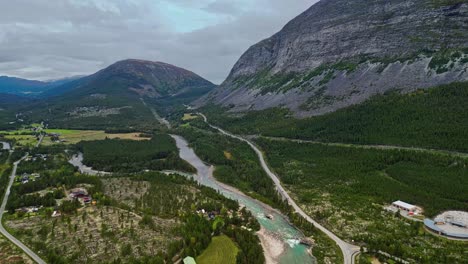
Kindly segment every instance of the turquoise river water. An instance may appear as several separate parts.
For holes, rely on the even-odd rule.
[[[188,145],[187,141],[183,138],[176,135],[171,135],[175,140],[180,152],[180,157],[188,162],[197,169],[197,175],[193,177],[203,185],[208,186],[217,190],[225,196],[238,202],[246,207],[256,218],[269,235],[271,237],[283,244],[284,250],[280,256],[272,261],[283,264],[312,264],[316,263],[315,259],[308,251],[309,248],[299,243],[299,239],[303,237],[303,234],[290,224],[284,215],[278,211],[273,209],[269,206],[259,201],[249,197],[232,187],[219,182],[213,177],[213,167],[206,164],[202,161]],[[268,219],[265,215],[271,215],[274,219]]]

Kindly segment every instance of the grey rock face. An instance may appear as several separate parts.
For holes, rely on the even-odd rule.
[[[196,105],[212,102],[226,106],[230,105],[234,111],[258,110],[273,107],[283,106],[291,109],[299,116],[308,116],[322,114],[363,101],[371,96],[393,89],[398,89],[405,92],[451,82],[468,80],[468,1],[434,0],[322,0],[290,22],[277,34],[251,47],[237,62],[226,81],[202,100],[198,101]]]

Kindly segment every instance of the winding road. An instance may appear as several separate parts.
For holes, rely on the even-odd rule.
[[[16,175],[17,168],[21,161],[22,161],[29,155],[27,154],[19,160],[13,163],[13,168],[9,181],[0,209],[0,233],[8,239],[22,250],[28,255],[36,262],[40,264],[44,264],[47,263],[43,260],[30,249],[26,246],[20,241],[10,234],[4,227],[2,221],[8,199],[10,194],[10,190]]]
[[[320,230],[337,243],[341,250],[343,254],[344,260],[344,264],[354,264],[356,255],[360,253],[360,248],[357,246],[348,243],[342,240],[333,233],[314,220],[303,211],[290,196],[281,184],[281,183],[277,175],[272,172],[266,162],[263,154],[253,143],[246,139],[236,135],[230,133],[218,127],[211,125],[208,121],[207,117],[203,113],[198,113],[210,127],[217,130],[223,134],[232,138],[237,139],[246,143],[254,150],[258,157],[260,161],[261,165],[263,169],[273,181],[276,186],[277,190],[286,201],[294,208],[295,212],[300,215],[310,223]]]

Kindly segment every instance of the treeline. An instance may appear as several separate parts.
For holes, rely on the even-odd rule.
[[[282,137],[313,140],[325,142],[337,142],[363,144],[378,144],[412,146],[468,152],[468,138],[466,134],[468,128],[468,82],[463,83],[455,83],[425,90],[420,90],[407,94],[392,92],[382,95],[375,96],[361,104],[345,108],[326,115],[302,119],[295,119],[289,111],[284,109],[271,109],[249,113],[241,117],[228,117],[223,109],[213,106],[206,107],[202,110],[208,115],[210,121],[223,127],[234,133],[245,134],[258,134],[266,136]]]
[[[78,149],[84,153],[84,164],[94,168],[94,169],[103,171],[129,173],[132,172],[140,172],[146,170],[180,170],[194,173],[194,169],[187,163],[179,158],[178,150],[173,139],[168,134],[155,134],[151,140],[147,141],[138,141],[115,139],[110,139],[95,141],[83,141],[78,144]]]
[[[307,144],[273,141],[266,139],[255,140],[266,153],[270,163],[278,173],[285,184],[296,186],[306,186],[310,184],[328,190],[345,194],[376,197],[380,203],[389,203],[399,199],[423,206],[427,215],[434,215],[449,209],[468,210],[468,204],[466,200],[466,193],[468,193],[467,160],[451,156],[402,150],[384,150],[347,147],[329,146],[321,144]],[[352,182],[352,185],[334,185],[343,182]]]

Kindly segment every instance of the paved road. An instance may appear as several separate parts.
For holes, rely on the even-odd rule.
[[[166,120],[167,119],[161,117],[154,108],[146,104],[146,102],[142,99],[144,98],[140,98],[142,102],[145,107],[149,108],[156,120],[160,123],[164,125],[169,129],[171,129],[172,128],[170,122]]]
[[[14,163],[13,169],[10,177],[3,201],[0,208],[0,233],[3,235],[13,243],[16,245],[28,255],[35,261],[40,264],[45,264],[46,262],[42,260],[42,259],[26,246],[21,242],[9,233],[8,232],[4,227],[2,223],[2,220],[7,202],[8,199],[10,194],[10,190],[16,175],[17,168],[20,162],[26,158],[28,154],[22,158]]]
[[[70,160],[68,162],[72,165],[78,168],[78,169],[82,174],[86,174],[94,176],[101,176],[110,175],[113,173],[95,170],[94,170],[90,167],[87,166],[83,164],[83,153],[79,153],[77,154],[72,156]]]
[[[36,148],[39,147],[39,146],[42,142],[44,138],[44,134],[41,134],[39,140],[35,146]]]
[[[295,212],[302,216],[305,219],[319,229],[338,244],[343,254],[345,264],[355,264],[355,256],[360,253],[360,248],[354,245],[352,245],[342,240],[330,231],[314,220],[305,213],[295,202],[289,195],[282,185],[277,175],[276,175],[271,171],[266,162],[262,152],[251,142],[248,140],[239,136],[232,134],[218,127],[209,124],[206,116],[200,113],[198,114],[203,117],[204,121],[211,127],[219,131],[223,134],[230,137],[237,139],[246,143],[255,151],[260,161],[262,167],[275,184],[278,191],[285,200],[294,208]]]

